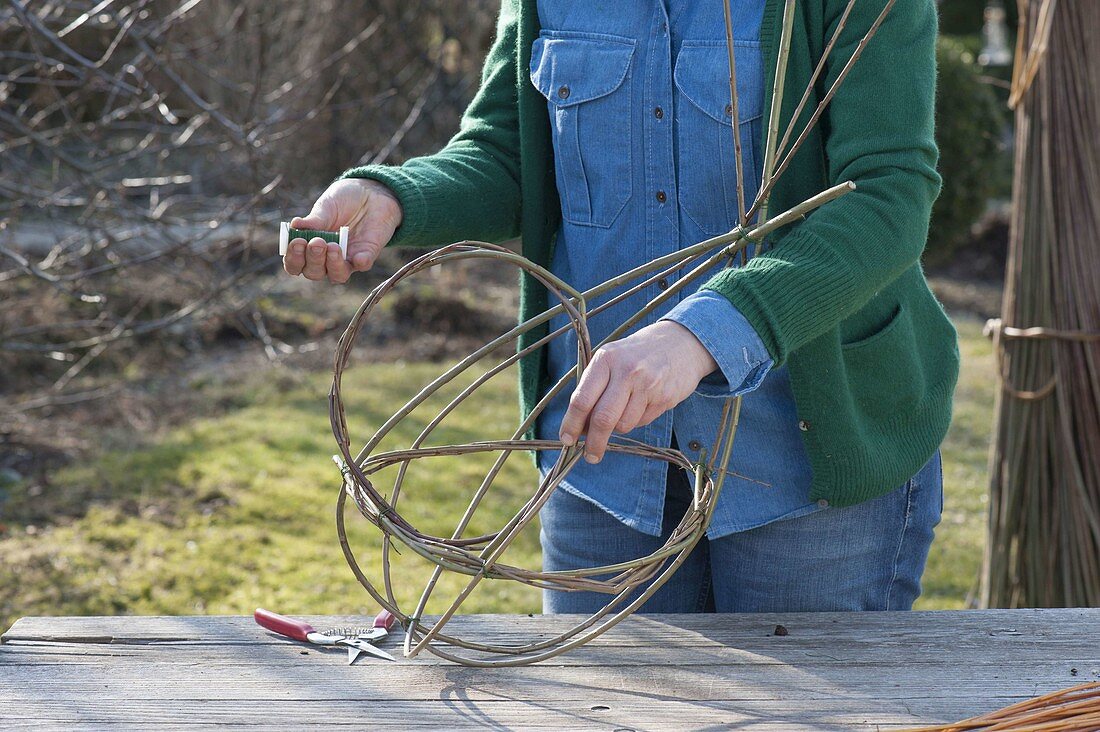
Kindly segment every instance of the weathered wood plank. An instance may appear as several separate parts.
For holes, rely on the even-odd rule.
[[[78,724],[97,725],[102,729],[173,726],[187,728],[204,724],[298,728],[352,726],[361,729],[397,728],[456,729],[564,729],[651,730],[728,729],[769,731],[870,729],[919,723],[930,718],[925,709],[890,705],[868,700],[858,708],[850,701],[793,702],[781,705],[769,701],[701,702],[662,700],[653,704],[637,698],[626,705],[560,701],[551,695],[535,700],[504,697],[489,701],[472,701],[456,693],[447,693],[431,706],[419,700],[373,699],[346,701],[287,701],[275,699],[252,705],[220,701],[185,706],[140,697],[122,705],[91,695],[54,705],[20,702],[5,707],[5,729],[69,729]],[[967,715],[970,708],[958,701],[945,706],[930,698],[938,720]]]
[[[982,661],[986,656],[1022,658],[1037,657],[1089,658],[1100,627],[1100,618],[1086,610],[1056,610],[1047,616],[1031,611],[997,611],[950,613],[870,613],[858,618],[844,614],[753,616],[654,616],[634,618],[559,662],[564,663],[607,663],[606,649],[648,649],[652,652],[678,654],[677,662],[691,663],[700,656],[705,662],[790,663],[824,659],[856,662],[889,662],[900,655],[911,660],[948,656],[963,662]],[[144,648],[169,645],[178,653],[183,646],[217,647],[219,653],[234,645],[288,647],[287,641],[256,626],[248,617],[183,617],[179,618],[142,618],[139,624],[131,618],[39,618],[20,620],[4,637],[5,642],[61,640],[113,648]],[[457,620],[452,629],[465,638],[491,638],[498,642],[524,642],[569,627],[577,619],[560,617],[468,616]],[[361,618],[311,618],[316,626],[363,623]],[[789,629],[786,637],[771,635],[778,623]],[[425,653],[416,663],[443,663]],[[734,658],[724,654],[733,648]]]
[[[940,636],[948,637],[988,636],[995,639],[1010,639],[1026,635],[1071,638],[1077,634],[1083,644],[1089,642],[1089,633],[1100,631],[1100,616],[1092,608],[1036,610],[936,611],[893,613],[685,614],[634,616],[594,641],[598,645],[691,646],[723,645],[750,640],[769,639],[777,623],[785,626],[790,634],[783,641],[848,639],[853,642],[900,644]],[[249,616],[198,616],[142,617],[140,624],[125,616],[101,617],[31,617],[19,619],[0,640],[55,639],[95,642],[117,641],[134,642],[194,641],[199,642],[256,642],[256,625]],[[519,641],[561,632],[575,625],[580,616],[506,615],[471,615],[458,617],[447,626],[457,634],[494,638],[504,641]],[[331,625],[370,625],[366,616],[302,616],[319,628]]]
[[[1084,665],[1095,661],[1100,618],[1094,610],[1053,610],[1049,611],[991,611],[951,613],[891,613],[752,616],[654,616],[633,618],[585,647],[550,662],[555,665],[674,664],[800,664],[822,662],[873,664],[925,663],[927,659],[957,664],[996,662],[1005,657],[1027,662],[1058,658]],[[100,656],[157,660],[157,648],[183,663],[196,654],[233,664],[238,647],[247,646],[253,655],[265,648],[264,663],[299,663],[302,647],[261,629],[248,618],[232,617],[117,618],[35,618],[18,621],[4,637],[9,644],[67,639],[68,645],[43,648],[42,655],[68,655],[75,664]],[[454,629],[466,637],[512,642],[528,640],[571,625],[577,619],[548,616],[466,616],[455,623]],[[317,626],[354,623],[355,618],[311,618]],[[401,659],[401,663],[446,664],[427,653],[414,660]],[[789,634],[780,638],[771,634],[782,623]],[[38,663],[25,654],[8,662]],[[395,637],[384,645],[392,650],[400,644]]]
[[[839,648],[827,646],[761,649],[722,647],[692,649],[689,653],[661,647],[581,648],[542,664],[549,667],[580,666],[630,666],[664,664],[683,666],[705,665],[748,666],[863,665],[889,668],[901,664],[929,667],[929,674],[937,667],[962,665],[997,666],[1006,658],[1018,663],[1039,663],[1059,658],[1067,668],[1075,667],[1083,673],[1100,666],[1100,651],[1096,647],[1075,642],[1063,642],[1018,644],[993,651],[976,644],[955,647],[915,645],[906,651],[888,647]],[[267,645],[162,644],[156,645],[27,643],[15,642],[0,646],[0,663],[14,665],[98,664],[108,662],[116,665],[162,663],[190,664],[211,662],[227,666],[246,666],[261,663],[276,666],[301,666],[302,656],[331,654],[338,659],[340,651],[314,648],[286,641]],[[399,665],[434,666],[454,666],[427,653],[413,660],[400,657],[400,644],[394,640],[381,646],[397,656]]]
[[[1061,663],[1030,664],[1010,663],[980,667],[922,666],[869,667],[844,665],[784,667],[673,666],[623,667],[536,667],[509,669],[399,666],[381,663],[346,667],[335,657],[320,663],[275,667],[260,663],[249,667],[228,667],[216,664],[181,664],[28,667],[0,666],[0,688],[50,688],[61,696],[79,695],[81,689],[93,685],[100,693],[123,697],[135,688],[156,699],[188,701],[216,699],[261,701],[268,698],[352,700],[376,696],[436,700],[442,687],[461,687],[469,698],[488,700],[511,693],[526,697],[554,687],[556,700],[608,699],[626,696],[713,701],[741,699],[784,701],[875,697],[884,700],[922,699],[932,694],[943,699],[1004,698],[1020,695],[1020,689],[1060,688],[1087,680],[1083,674],[1075,676]]]
[[[452,729],[488,728],[703,729],[879,729],[957,719],[1100,677],[1100,610],[1069,610],[908,613],[654,616],[632,618],[590,645],[545,664],[511,669],[473,669],[444,663],[428,655],[395,663],[367,661],[348,668],[339,654],[298,644],[264,632],[247,617],[99,618],[24,618],[4,634],[0,651],[0,725],[5,729],[116,729],[219,725],[301,729],[316,726]],[[576,616],[463,616],[451,627],[463,637],[519,642],[573,626]],[[314,626],[365,624],[366,618],[312,617]],[[777,623],[789,629],[786,637],[772,634]],[[400,640],[393,637],[384,646],[396,650]]]

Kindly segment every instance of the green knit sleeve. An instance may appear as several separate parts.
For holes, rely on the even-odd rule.
[[[930,212],[941,182],[936,170],[938,154],[933,135],[937,17],[933,0],[898,0],[840,88],[822,119],[823,147],[812,154],[799,154],[778,184],[771,209],[773,214],[814,192],[848,179],[856,183],[857,189],[810,214],[804,222],[788,228],[772,247],[742,268],[722,271],[704,286],[725,295],[755,328],[777,364],[784,363],[791,352],[834,328],[920,259],[927,237]],[[828,90],[887,0],[862,0],[856,3],[835,50],[830,56],[822,88]],[[846,1],[825,0],[826,15],[817,31],[827,40]],[[824,159],[826,180],[806,184],[805,171],[818,172]],[[798,99],[804,80],[787,78],[790,95]]]
[[[464,238],[495,242],[515,237],[519,232],[520,205],[519,142],[517,92],[517,62],[518,0],[505,0],[502,4],[495,40],[485,60],[479,90],[463,115],[458,133],[436,154],[411,159],[399,166],[370,165],[347,170],[341,178],[371,178],[386,184],[396,194],[403,208],[403,221],[389,245],[437,247]]]

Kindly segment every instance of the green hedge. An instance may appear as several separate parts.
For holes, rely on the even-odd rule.
[[[1000,139],[1006,120],[1006,112],[993,86],[981,80],[981,71],[963,42],[947,37],[940,37],[937,47],[938,77],[936,120],[936,137],[940,152],[939,170],[943,178],[943,189],[933,209],[930,236],[924,259],[929,263],[942,263],[968,238],[971,225],[982,215],[990,198],[1003,194],[1009,187],[1010,171]]]
[[[989,0],[944,0],[939,4],[940,24],[941,33],[947,35],[976,34],[980,32],[984,23],[984,10]],[[1010,28],[1015,28],[1017,21],[1017,7],[1016,0],[1003,0],[1003,5],[1006,11],[1006,20]]]

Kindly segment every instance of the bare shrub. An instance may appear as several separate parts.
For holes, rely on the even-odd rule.
[[[105,396],[121,383],[167,365],[228,330],[252,337],[275,353],[258,297],[278,279],[273,232],[276,221],[304,209],[318,189],[343,169],[363,161],[399,161],[443,144],[475,89],[481,60],[492,35],[493,0],[466,3],[345,0],[307,3],[267,0],[221,3],[186,0],[81,1],[28,3],[11,0],[0,11],[0,360],[0,440],[26,421],[26,412]]]

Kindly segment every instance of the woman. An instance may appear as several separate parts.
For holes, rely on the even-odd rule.
[[[642,609],[648,612],[909,609],[920,591],[920,578],[942,506],[942,474],[938,449],[948,426],[959,361],[954,330],[926,284],[919,263],[939,182],[933,131],[935,11],[933,0],[899,0],[772,192],[770,211],[779,212],[845,179],[859,188],[771,236],[768,247],[741,267],[715,271],[699,289],[689,286],[625,337],[599,350],[574,391],[552,402],[538,420],[537,435],[573,444],[584,435],[586,463],[579,463],[541,513],[544,566],[549,570],[601,565],[638,557],[660,546],[683,512],[691,491],[683,474],[657,463],[605,451],[613,431],[652,444],[675,444],[693,460],[714,440],[723,397],[745,395],[729,474],[706,537],[679,571]],[[434,246],[460,239],[504,240],[521,234],[524,254],[582,290],[639,264],[732,228],[739,221],[722,1],[648,0],[601,10],[562,0],[504,0],[494,45],[487,58],[480,90],[444,150],[397,167],[369,166],[347,171],[294,227],[352,227],[348,262],[320,239],[294,241],[285,261],[287,273],[338,282],[368,268],[385,245]],[[734,0],[732,6],[746,200],[753,201],[762,166],[763,111],[769,109],[783,4],[780,0]],[[799,0],[795,14],[781,130],[785,126],[846,6],[846,0]],[[524,410],[575,363],[575,342],[561,337],[520,366]],[[885,0],[857,0],[807,108],[814,108],[883,8]],[[670,283],[663,280],[590,323],[594,343]],[[595,593],[545,593],[547,612],[591,612],[607,599]],[[547,294],[526,276],[522,282],[521,319],[546,309]],[[540,468],[551,466],[557,453],[542,453]]]

